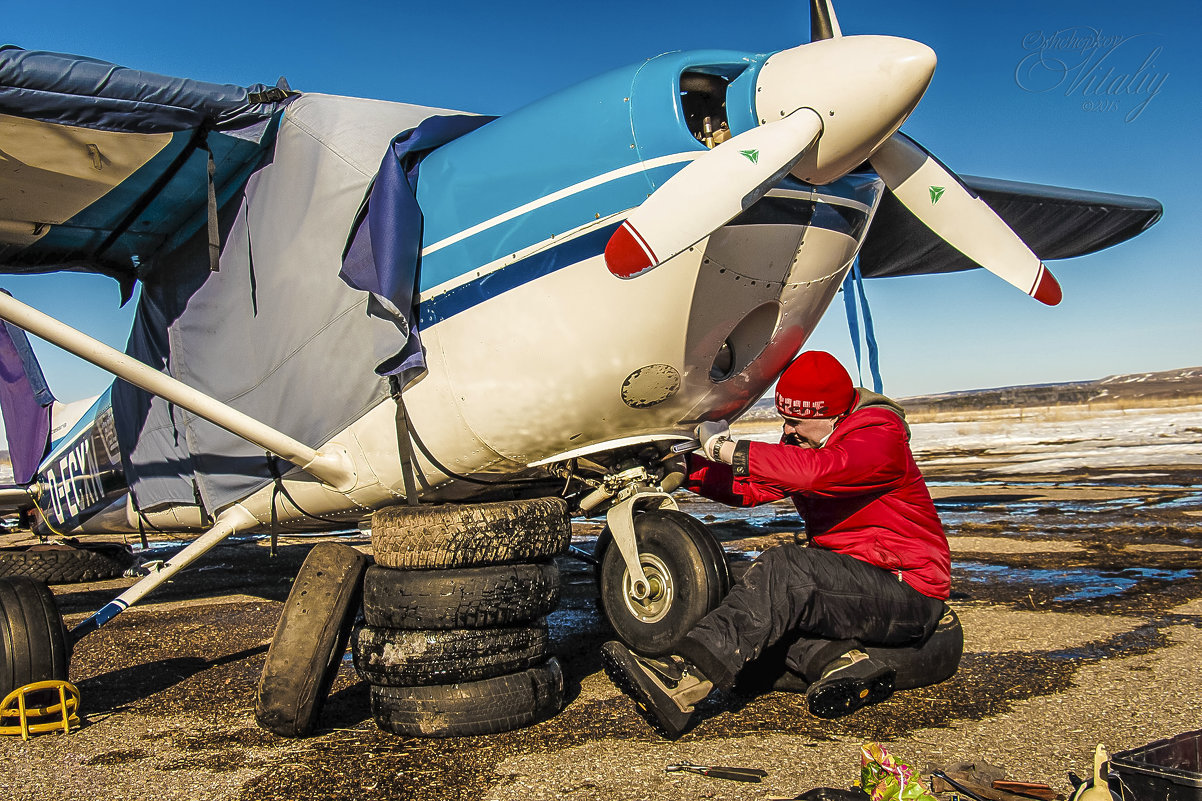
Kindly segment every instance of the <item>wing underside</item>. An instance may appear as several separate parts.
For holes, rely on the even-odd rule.
[[[1161,204],[1153,199],[1055,187],[963,175],[965,185],[985,201],[1042,260],[1069,258],[1095,252],[1130,239],[1154,224],[1163,212]],[[884,277],[944,273],[972,269],[979,266],[947,244],[913,215],[890,193],[885,192],[859,256],[864,277]]]
[[[220,85],[132,70],[93,59],[7,47],[0,48],[0,272],[31,273],[68,269],[110,274],[130,289],[135,278],[154,268],[156,255],[169,252],[208,221],[210,183],[218,207],[235,194],[269,145],[278,111],[295,95],[283,87]]]

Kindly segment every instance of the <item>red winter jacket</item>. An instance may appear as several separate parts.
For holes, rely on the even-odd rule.
[[[741,441],[735,453],[735,467],[691,456],[689,474],[685,487],[708,498],[734,506],[749,507],[790,497],[804,521],[811,545],[846,554],[894,572],[919,592],[935,598],[947,600],[950,588],[950,557],[948,544],[928,490],[909,449],[909,432],[898,407],[888,399],[860,388],[860,401],[850,414],[838,423],[822,448],[810,449],[791,445]]]

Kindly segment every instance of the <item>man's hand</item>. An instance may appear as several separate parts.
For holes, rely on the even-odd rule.
[[[696,429],[696,437],[702,444],[701,451],[705,458],[715,461],[720,461],[718,450],[723,442],[730,440],[729,423],[725,420],[702,422]]]

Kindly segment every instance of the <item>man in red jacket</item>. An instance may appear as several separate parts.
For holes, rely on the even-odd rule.
[[[762,553],[719,607],[699,621],[669,658],[651,659],[634,654],[616,641],[603,646],[603,662],[616,684],[633,696],[643,715],[665,736],[676,737],[692,723],[694,705],[716,689],[730,689],[742,667],[769,647],[790,637],[786,665],[809,682],[806,701],[812,714],[832,719],[891,696],[895,672],[866,655],[862,647],[919,644],[932,634],[943,612],[950,585],[950,559],[947,541],[929,493],[911,453],[904,413],[891,399],[853,386],[847,371],[828,353],[813,350],[798,357],[777,381],[776,406],[785,421],[780,444],[732,440],[725,422],[703,423],[697,431],[706,458],[690,457],[685,487],[712,499],[743,508],[791,497],[806,525],[807,543],[788,543]]]

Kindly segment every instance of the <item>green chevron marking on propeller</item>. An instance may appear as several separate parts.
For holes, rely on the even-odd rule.
[[[945,187],[939,186],[930,186],[929,189],[932,205],[936,204],[943,195],[945,191]]]
[[[739,152],[753,164],[758,164],[759,150],[752,149],[750,150],[742,150]]]

